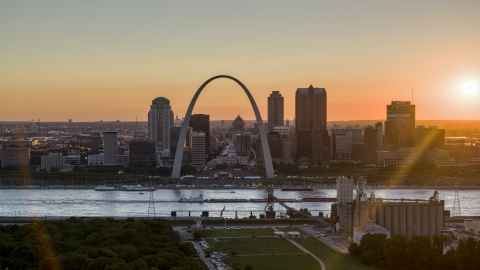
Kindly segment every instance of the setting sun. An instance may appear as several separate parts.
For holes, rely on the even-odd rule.
[[[462,86],[462,91],[465,95],[470,97],[474,96],[478,93],[479,89],[479,86],[477,82],[472,80],[468,80],[470,81],[466,81]]]

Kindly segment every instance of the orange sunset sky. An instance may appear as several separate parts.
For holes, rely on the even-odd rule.
[[[260,109],[263,119],[267,120],[267,96],[276,89],[285,97],[285,119],[294,119],[295,89],[310,86],[327,88],[328,120],[385,119],[385,106],[392,100],[410,100],[413,88],[417,119],[455,119],[480,120],[480,93],[477,86],[480,81],[480,1],[423,1],[138,1],[84,1],[70,2],[48,1],[0,1],[0,121],[40,119],[44,121],[79,121],[120,120],[125,121],[146,120],[151,100],[160,96],[170,99],[174,115],[184,116],[191,98],[200,85],[209,78],[221,74],[231,75],[242,81],[250,90]],[[233,119],[239,114],[245,119],[255,119],[244,92],[232,81],[221,79],[210,84],[199,98],[193,113],[211,114],[211,119]],[[462,89],[466,81],[471,86]]]

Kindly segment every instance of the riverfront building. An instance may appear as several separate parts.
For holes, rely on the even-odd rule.
[[[1,143],[1,163],[3,167],[8,166],[12,166],[29,165],[30,161],[30,150],[32,143],[31,141],[5,141]]]
[[[115,131],[104,131],[103,133],[104,149],[104,159],[103,164],[106,165],[116,165],[117,163],[117,150],[118,146],[117,139],[117,132]]]

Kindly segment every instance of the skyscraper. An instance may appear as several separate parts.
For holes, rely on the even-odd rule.
[[[237,133],[235,147],[236,145],[236,156],[249,156],[252,150],[252,141],[251,143],[252,138],[251,134],[249,132],[245,133],[238,134]]]
[[[155,141],[157,151],[161,151],[165,149],[169,149],[170,143],[170,130],[173,125],[173,115],[170,104],[169,100],[163,97],[158,97],[152,101],[148,115],[148,122],[149,138]]]
[[[104,159],[103,164],[106,165],[116,165],[117,163],[117,146],[118,148],[117,139],[117,132],[115,131],[104,131],[103,133],[104,149]]]
[[[295,103],[295,121],[296,141],[295,145],[296,149],[296,158],[307,157],[311,162],[316,163],[329,159],[329,151],[324,150],[329,147],[328,138],[327,123],[326,119],[327,115],[327,94],[324,88],[314,88],[311,84],[309,88],[298,88],[296,92]]]
[[[391,149],[406,148],[413,147],[413,135],[415,127],[415,105],[411,105],[411,101],[392,101],[390,105],[387,105],[387,119],[385,123],[385,143],[388,144]]]
[[[191,156],[191,160],[190,165],[196,168],[200,169],[204,167],[205,165],[205,133],[203,132],[192,132],[192,139]]]
[[[268,129],[267,131],[273,132],[275,126],[283,126],[284,124],[284,99],[281,94],[277,91],[272,91],[271,95],[268,98]]]
[[[205,148],[210,148],[210,139],[209,141],[210,135],[210,128],[209,115],[201,114],[192,114],[189,123],[189,127],[193,128],[193,132],[204,132],[205,134],[205,140],[206,140],[205,144]]]

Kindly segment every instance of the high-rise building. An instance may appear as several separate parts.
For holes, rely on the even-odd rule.
[[[169,100],[163,97],[158,97],[152,101],[148,115],[148,122],[149,138],[155,141],[157,150],[161,151],[165,149],[169,149],[170,143],[170,130],[173,125],[173,115],[170,104]]]
[[[331,138],[330,142],[331,158],[337,160],[347,160],[352,158],[353,149],[353,145],[362,143],[362,131],[359,125],[356,125],[352,127],[340,127],[334,124],[334,128],[331,131]]]
[[[201,114],[192,114],[189,123],[189,127],[193,128],[193,132],[204,132],[206,141],[205,144],[206,149],[210,149],[210,139],[209,141],[210,135],[210,126],[209,115]]]
[[[291,163],[291,145],[290,140],[287,135],[283,135],[277,132],[270,132],[267,134],[267,138],[270,149],[272,161],[277,164],[286,164]],[[261,138],[258,136],[256,146],[256,164],[257,168],[265,168],[265,162],[263,157],[262,146]]]
[[[117,163],[117,150],[118,146],[117,139],[117,132],[115,131],[104,131],[103,133],[104,149],[104,159],[103,164],[106,165],[116,165]]]
[[[129,163],[132,164],[138,165],[151,166],[156,164],[156,152],[155,145],[156,145],[154,140],[143,140],[137,139],[139,140],[133,140],[129,142]]]
[[[267,131],[273,132],[275,126],[283,126],[284,124],[284,99],[281,94],[277,91],[272,91],[272,92],[268,98],[268,127]]]
[[[410,101],[392,101],[390,105],[387,105],[387,118],[385,124],[385,142],[389,145],[390,149],[406,148],[413,147],[413,135],[415,127],[415,105],[412,105]]]
[[[309,88],[298,88],[296,92],[295,103],[295,129],[296,133],[295,138],[295,144],[296,158],[307,157],[311,162],[316,163],[322,162],[329,159],[329,147],[327,125],[327,95],[324,88],[314,88],[311,84]]]
[[[30,153],[32,142],[30,141],[5,141],[1,143],[1,158],[2,156],[1,162],[2,166],[12,166],[29,165],[30,159]]]
[[[238,134],[236,136],[236,144],[235,142],[236,150],[236,156],[249,156],[251,152],[252,146],[252,141],[251,143],[252,138],[251,134],[247,132],[248,133],[244,133]]]
[[[191,138],[192,142],[191,151],[191,160],[190,165],[196,168],[203,168],[205,165],[205,133],[203,132],[192,132]]]
[[[436,148],[437,149],[445,149],[445,129],[440,129],[436,126],[430,126],[427,128],[424,126],[417,126],[414,131],[414,147],[421,151],[431,150]]]
[[[175,157],[178,141],[180,134],[181,130],[181,126],[174,126],[176,127],[172,127],[170,133],[170,149],[171,157],[173,158]],[[184,143],[179,147],[184,147],[185,145],[185,141]]]
[[[383,149],[383,126],[382,122],[377,122],[375,125],[375,127],[377,135],[376,140],[377,138],[377,145],[376,150],[378,151],[382,151]]]

